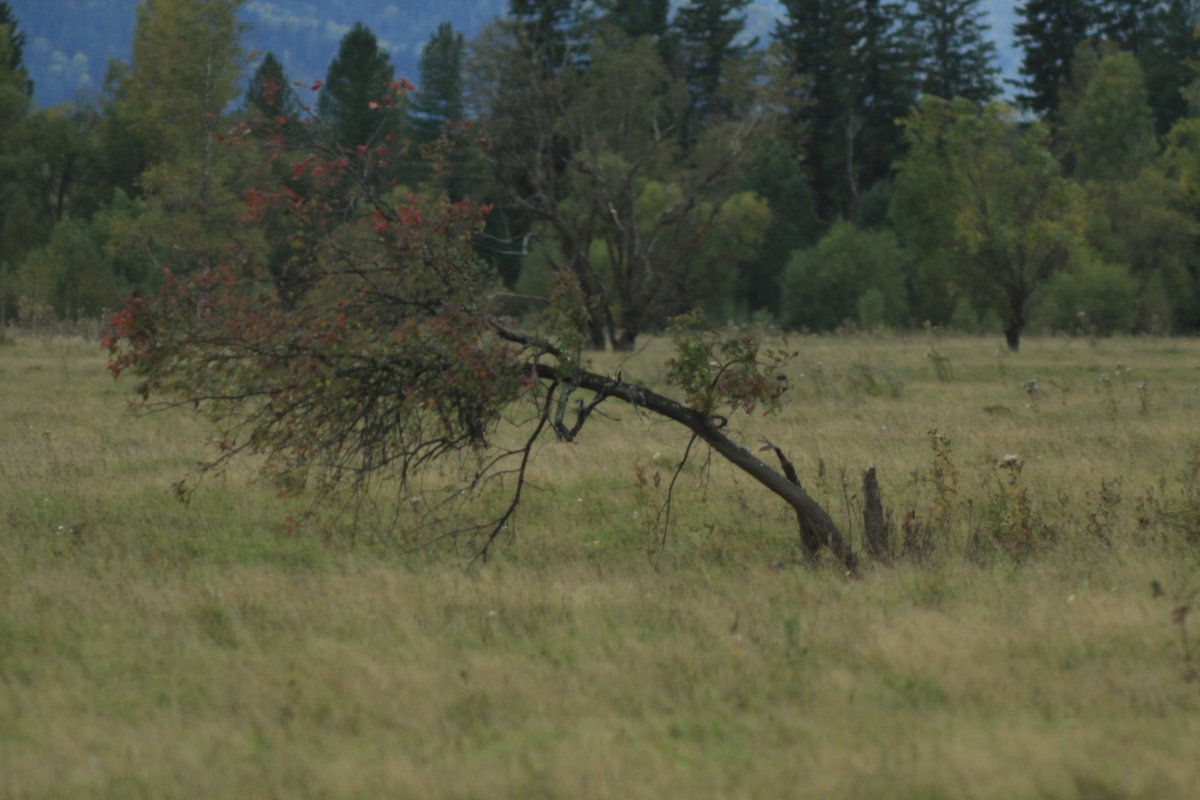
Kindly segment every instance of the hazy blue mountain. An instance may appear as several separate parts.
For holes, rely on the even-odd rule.
[[[419,50],[439,24],[447,20],[470,37],[507,8],[506,0],[248,0],[241,15],[249,27],[245,42],[250,51],[274,51],[294,80],[322,79],[344,33],[357,21],[367,24],[391,55],[397,74],[416,81]],[[92,96],[100,89],[108,59],[129,60],[136,0],[7,0],[28,38],[24,57],[35,84],[35,99],[43,107],[68,101],[77,95]],[[1013,0],[987,0],[1005,75],[1014,76],[1020,61],[1012,46]],[[757,0],[749,10],[751,33],[767,41],[781,10],[778,0]]]

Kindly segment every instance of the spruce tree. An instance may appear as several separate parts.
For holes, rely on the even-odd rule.
[[[741,58],[758,43],[756,41],[737,43],[746,25],[746,15],[742,12],[751,0],[688,0],[677,11],[673,24],[675,41],[678,47],[681,70],[690,95],[687,139],[694,138],[696,130],[712,117],[728,113],[729,102],[722,102],[719,95],[723,74],[729,64]]]
[[[356,23],[341,41],[338,53],[330,65],[318,102],[318,112],[321,119],[332,128],[338,141],[345,147],[367,145],[398,131],[400,116],[394,82],[394,71],[387,54],[379,46],[375,35],[363,23]]]
[[[918,51],[904,3],[887,0],[859,0],[862,37],[861,55],[857,58],[860,81],[856,98],[862,120],[859,141],[850,143],[854,150],[845,161],[851,187],[851,204],[847,215],[857,220],[860,209],[860,195],[890,176],[893,162],[902,156],[906,149],[902,130],[897,121],[909,113],[915,104],[918,96]]]
[[[1167,0],[1154,16],[1149,33],[1150,45],[1139,55],[1146,74],[1146,82],[1151,106],[1155,114],[1157,134],[1165,135],[1178,119],[1188,116],[1189,110],[1184,90],[1196,77],[1195,66],[1200,63],[1200,41],[1195,32],[1200,22],[1200,0]]]
[[[1093,0],[1095,8],[1095,19],[1098,37],[1114,42],[1123,50],[1134,53],[1140,57],[1152,43],[1153,31],[1159,10],[1165,4],[1160,0]]]
[[[466,118],[464,91],[465,42],[463,34],[455,30],[450,23],[442,23],[423,47],[419,63],[419,87],[412,100],[409,126],[413,140],[420,145],[438,144],[436,158],[430,170],[429,158],[423,158],[413,174],[420,180],[435,178],[439,187],[450,199],[457,201],[472,193],[481,181],[481,163],[473,146],[472,136],[462,124]]]
[[[24,93],[31,98],[33,90],[33,84],[27,77],[23,64],[23,49],[26,42],[26,34],[19,30],[17,21],[8,3],[4,0],[0,0],[0,35],[4,35],[7,41],[0,50],[0,72],[7,72],[11,75],[20,76],[20,80]]]
[[[1098,20],[1097,10],[1094,0],[1026,0],[1017,10],[1020,20],[1014,28],[1015,40],[1024,52],[1021,71],[1025,79],[1017,84],[1022,90],[1016,98],[1039,116],[1046,116],[1058,108],[1060,92],[1068,83],[1076,46],[1096,33]]]
[[[419,88],[414,96],[412,106],[412,126],[417,139],[422,142],[432,141],[445,132],[450,123],[463,121],[465,117],[463,71],[465,43],[463,34],[454,30],[450,23],[442,23],[423,47],[419,62]]]
[[[586,0],[510,0],[508,19],[523,49],[534,61],[545,75],[554,75],[570,65],[577,65],[581,60],[580,51],[588,38],[592,15],[591,3]]]
[[[982,104],[994,98],[1000,92],[997,82],[996,47],[988,35],[988,26],[983,20],[985,12],[981,7],[981,0],[915,0],[915,34],[923,44],[921,56],[921,92],[947,99],[962,97]]]
[[[600,5],[604,10],[606,19],[617,26],[627,35],[633,38],[644,36],[665,37],[668,27],[669,0],[607,0]]]
[[[903,135],[894,121],[908,112],[916,98],[914,42],[901,4],[885,0],[783,0],[785,15],[777,24],[775,38],[784,48],[795,73],[808,79],[810,103],[798,116],[807,133],[806,158],[822,218],[830,221],[839,216],[856,217],[861,195],[890,173],[892,162],[903,153]]]
[[[281,117],[287,120],[295,120],[299,118],[300,104],[281,64],[272,52],[267,52],[251,80],[246,95],[246,108],[264,117],[273,118]]]
[[[23,48],[26,41],[26,36],[24,32],[19,31],[17,21],[8,3],[4,0],[0,0],[0,27],[7,27],[7,37],[9,41],[4,67],[10,70],[15,71],[22,68],[23,56]]]

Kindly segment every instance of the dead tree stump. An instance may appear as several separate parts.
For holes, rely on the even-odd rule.
[[[871,466],[863,475],[862,498],[866,553],[873,559],[886,561],[890,559],[890,546],[886,521],[875,467]]]

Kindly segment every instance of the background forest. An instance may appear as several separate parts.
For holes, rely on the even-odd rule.
[[[0,321],[95,317],[113,309],[130,293],[152,291],[166,270],[182,274],[235,257],[271,275],[285,292],[300,240],[320,234],[273,221],[247,226],[245,209],[259,187],[296,166],[283,158],[266,164],[227,144],[233,129],[308,143],[320,131],[347,152],[392,147],[374,180],[397,194],[467,200],[493,208],[475,246],[506,284],[513,314],[537,314],[560,271],[573,272],[587,305],[589,344],[626,349],[674,315],[699,306],[710,321],[772,321],[792,329],[952,327],[965,332],[1003,331],[1013,349],[1028,329],[1087,333],[1195,331],[1200,325],[1200,99],[1197,1],[1028,0],[1015,8],[1020,80],[1005,87],[981,0],[785,0],[772,26],[750,0],[526,0],[428,5],[403,15],[428,31],[432,12],[448,18],[416,53],[360,24],[336,30],[341,42],[321,81],[287,74],[293,52],[248,52],[247,6],[263,21],[284,6],[237,0],[145,0],[128,19],[109,11],[104,24],[133,26],[132,57],[110,60],[97,98],[36,109],[27,28],[8,2],[0,8]],[[272,43],[269,22],[263,22],[254,41]]]

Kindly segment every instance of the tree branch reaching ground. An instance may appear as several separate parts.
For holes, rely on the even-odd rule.
[[[247,195],[246,222],[253,226],[266,216],[293,251],[288,263],[268,269],[250,253],[232,253],[225,264],[185,275],[169,274],[157,296],[133,298],[115,318],[106,344],[113,374],[133,373],[145,408],[189,404],[210,418],[218,430],[219,454],[205,469],[216,469],[238,456],[257,455],[268,473],[317,485],[321,497],[359,498],[380,481],[395,481],[396,491],[405,490],[432,468],[452,462],[462,468],[458,483],[437,485],[435,504],[453,532],[478,535],[477,556],[487,558],[518,508],[535,444],[549,431],[566,440],[579,438],[590,415],[603,401],[620,401],[678,424],[795,509],[808,553],[826,545],[848,570],[856,559],[832,518],[794,478],[770,467],[735,441],[726,425],[733,411],[774,410],[787,386],[782,369],[794,353],[765,346],[755,336],[692,332],[697,320],[684,318],[674,330],[675,356],[669,364],[668,383],[682,392],[681,401],[623,378],[589,371],[580,359],[587,309],[573,275],[564,271],[551,301],[544,332],[518,331],[491,310],[498,287],[489,267],[474,255],[469,240],[481,227],[486,209],[384,188],[367,178],[389,154],[388,147],[332,153],[328,158],[274,150],[268,138],[266,159],[289,159],[296,165]],[[454,527],[454,502],[507,476],[508,498],[493,520]],[[522,406],[530,409],[528,435],[515,447],[497,429],[520,415]],[[580,390],[592,393],[567,422],[568,401]],[[233,146],[263,146],[263,137],[237,136]],[[285,292],[271,276],[290,275]]]

